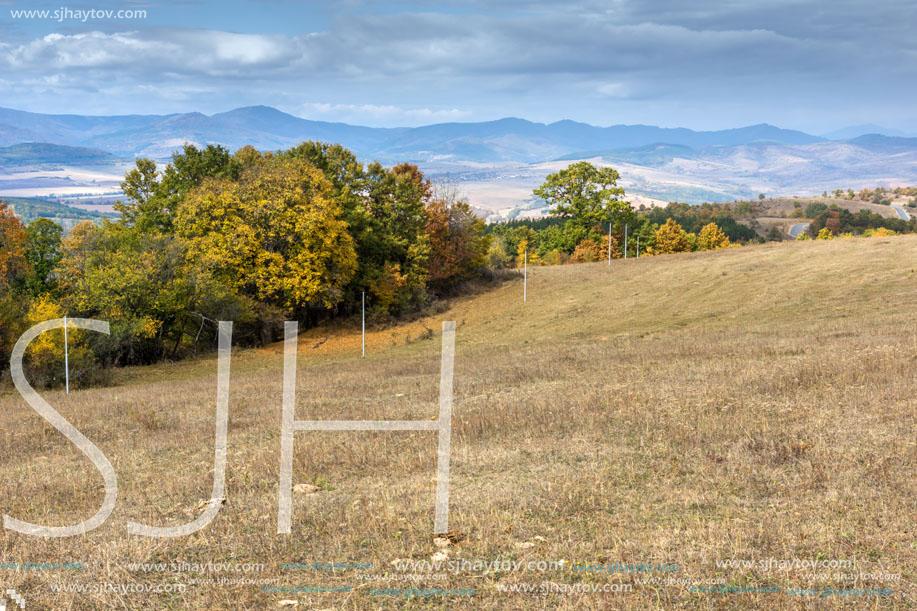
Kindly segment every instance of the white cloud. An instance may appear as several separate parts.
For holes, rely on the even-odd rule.
[[[621,99],[626,99],[632,97],[632,90],[627,84],[620,82],[604,83],[598,87],[597,90],[599,94],[605,97]]]
[[[388,124],[394,124],[400,122],[405,125],[416,125],[442,122],[459,121],[471,117],[471,112],[454,108],[450,109],[408,108],[391,105],[307,103],[302,105],[297,114],[303,118],[317,120],[328,120],[361,124],[383,123]]]
[[[0,50],[0,64],[13,71],[23,71],[112,69],[123,75],[130,74],[154,76],[164,73],[223,75],[246,71],[269,70],[279,67],[289,67],[303,59],[303,37],[290,37],[279,35],[240,34],[220,31],[167,29],[158,30],[106,33],[97,31],[75,34],[53,33],[17,46],[8,45]]]

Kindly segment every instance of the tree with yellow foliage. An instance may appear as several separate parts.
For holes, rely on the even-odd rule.
[[[29,345],[24,356],[24,367],[31,385],[39,387],[61,386],[65,380],[64,329],[54,329],[38,336]],[[100,371],[93,354],[84,341],[85,332],[71,327],[67,331],[69,370],[71,387],[79,387],[96,378]],[[23,322],[26,329],[37,324],[64,316],[64,310],[46,294],[32,300]]]
[[[332,187],[323,173],[302,159],[265,158],[244,169],[238,181],[226,179],[211,179],[190,193],[180,206],[175,218],[175,227],[178,235],[190,241],[200,262],[245,295],[285,309],[331,308],[341,300],[344,287],[356,271],[356,256],[353,240],[341,215],[340,205],[332,196]]]
[[[538,264],[540,263],[540,259],[537,253],[529,246],[529,242],[527,239],[523,239],[518,242],[516,262],[517,267],[522,267],[526,262],[531,265]]]
[[[897,232],[884,227],[880,227],[873,229],[868,229],[863,232],[863,237],[887,237],[897,235]]]
[[[651,255],[671,254],[682,252],[687,252],[691,250],[691,244],[688,235],[681,226],[674,219],[670,218],[656,230],[654,244],[646,249],[646,254]]]
[[[697,249],[703,251],[716,250],[730,247],[730,241],[727,235],[721,230],[717,224],[711,222],[704,226],[699,233],[697,237]]]

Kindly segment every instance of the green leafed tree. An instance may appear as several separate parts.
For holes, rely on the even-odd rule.
[[[26,258],[31,267],[31,272],[26,282],[29,293],[34,296],[44,293],[53,293],[58,285],[54,273],[61,257],[61,242],[63,231],[61,226],[45,218],[40,218],[29,224],[26,229],[27,241]]]
[[[243,155],[241,160],[230,155],[227,149],[218,145],[208,145],[202,149],[187,143],[182,151],[174,154],[172,160],[160,175],[154,161],[144,158],[137,159],[135,167],[127,173],[121,187],[127,198],[127,202],[117,202],[114,207],[121,213],[122,222],[145,232],[172,232],[175,214],[181,202],[188,193],[209,178],[237,179],[241,171],[242,164],[247,158]]]
[[[86,222],[76,226],[62,242],[62,255],[58,269],[62,304],[71,315],[108,320],[111,324],[111,335],[89,334],[96,351],[103,362],[117,364],[150,363],[166,356],[175,356],[201,338],[200,317],[243,322],[251,318],[243,300],[238,299],[205,269],[194,267],[188,244],[174,235],[143,232],[123,224],[106,222],[99,226]],[[203,337],[212,338],[215,327],[211,325]]]
[[[618,186],[619,174],[613,168],[607,167],[598,168],[585,160],[573,164],[562,170],[547,176],[544,183],[533,191],[535,195],[552,205],[551,214],[568,218],[575,227],[588,232],[613,220],[616,225],[622,225],[632,214],[632,209],[628,203],[623,201],[624,189]]]
[[[424,229],[426,220],[424,208],[432,197],[432,186],[417,167],[411,164],[401,164],[389,169],[376,162],[364,167],[352,152],[340,145],[309,141],[282,153],[281,157],[301,159],[320,170],[331,183],[334,200],[340,205],[342,217],[353,240],[357,255],[357,269],[344,290],[342,308],[360,303],[360,293],[367,290],[368,306],[373,314],[383,315],[404,312],[420,304],[426,298],[428,242]]]

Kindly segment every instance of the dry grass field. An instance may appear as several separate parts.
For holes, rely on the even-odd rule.
[[[913,382],[917,365],[917,235],[903,237],[772,244],[723,251],[529,270],[528,303],[522,304],[522,277],[455,301],[437,316],[369,334],[367,359],[359,358],[359,328],[314,329],[300,336],[296,419],[434,419],[438,412],[440,320],[457,321],[450,522],[457,539],[442,552],[432,537],[436,440],[433,432],[297,432],[293,482],[317,485],[318,492],[294,495],[292,535],[276,535],[282,387],[282,345],[232,352],[226,503],[211,525],[185,538],[158,539],[127,535],[126,521],[175,526],[195,518],[213,483],[216,358],[118,371],[112,387],[42,395],[106,453],[118,473],[119,503],[106,524],[84,536],[44,540],[0,529],[0,563],[83,563],[83,570],[0,570],[0,585],[25,595],[28,609],[368,609],[413,608],[545,609],[790,609],[917,608],[917,402]],[[12,517],[53,526],[75,523],[91,516],[102,502],[102,479],[84,456],[7,387],[0,396],[0,510]],[[469,561],[568,561],[564,571],[464,571],[407,582],[395,559],[430,560],[435,553]],[[142,571],[132,563],[264,563],[263,572]],[[189,584],[184,592],[53,592],[59,584]],[[475,595],[379,596],[374,588],[472,588]],[[280,587],[338,586],[351,591],[271,592],[257,584],[219,583],[220,579],[277,579]],[[574,565],[678,565],[673,572],[579,571]],[[372,569],[283,568],[282,563],[372,563]],[[764,566],[770,560],[848,563],[844,569]],[[628,584],[631,591],[566,593],[561,587]],[[557,583],[550,593],[501,592],[508,585]],[[746,589],[729,593],[692,591],[692,580]],[[744,560],[755,565],[723,567],[716,562]],[[790,594],[789,589],[818,589],[820,594]],[[848,595],[822,594],[827,587]]]

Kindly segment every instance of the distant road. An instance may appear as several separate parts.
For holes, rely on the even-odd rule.
[[[895,210],[898,215],[898,217],[906,221],[910,220],[910,215],[902,206],[898,205],[892,205],[891,207]]]
[[[804,231],[805,231],[811,223],[807,222],[805,223],[799,223],[792,225],[788,231],[788,234],[795,239]]]

